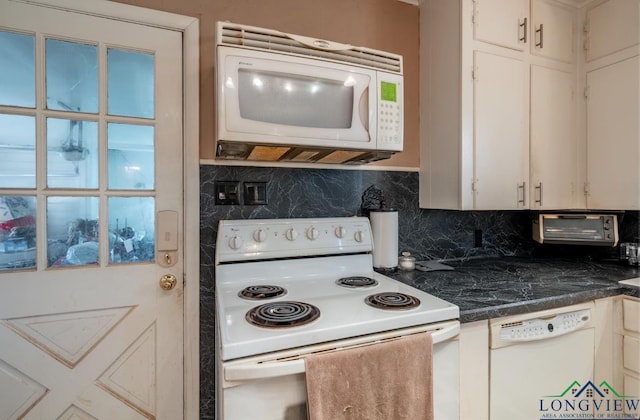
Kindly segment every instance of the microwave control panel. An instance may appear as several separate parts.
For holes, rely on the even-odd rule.
[[[402,77],[390,74],[382,74],[379,76],[378,97],[377,145],[381,149],[402,151],[403,143],[403,129],[404,125],[403,116],[403,94]]]

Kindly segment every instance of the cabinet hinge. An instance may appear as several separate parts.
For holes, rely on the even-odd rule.
[[[476,81],[477,75],[477,71],[476,69],[472,69],[471,73],[471,77],[473,81]]]
[[[477,191],[477,180],[473,180],[471,184],[471,191],[474,193],[478,192]]]
[[[589,182],[585,182],[584,185],[584,194],[585,196],[589,196],[590,192],[590,184]]]
[[[586,37],[583,44],[583,50],[587,53],[590,47],[590,42],[588,37]]]
[[[590,88],[589,86],[585,86],[584,91],[584,96],[587,101],[589,100],[590,96]]]
[[[471,16],[471,20],[472,24],[475,24],[476,22],[476,15],[474,12]]]
[[[583,31],[584,33],[588,33],[590,30],[590,24],[589,20],[585,20],[584,24],[583,25]]]

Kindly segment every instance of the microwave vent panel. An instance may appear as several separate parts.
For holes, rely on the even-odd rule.
[[[239,25],[226,22],[218,22],[218,44],[221,45],[246,47],[259,50],[285,53],[320,58],[402,74],[402,56],[362,47],[358,47],[284,33],[272,30],[249,26]]]

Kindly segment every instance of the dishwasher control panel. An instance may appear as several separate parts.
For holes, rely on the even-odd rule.
[[[547,318],[536,318],[502,324],[500,326],[499,338],[504,341],[511,342],[520,342],[538,340],[550,338],[566,334],[580,329],[589,325],[591,320],[591,309],[580,310],[561,314]]]

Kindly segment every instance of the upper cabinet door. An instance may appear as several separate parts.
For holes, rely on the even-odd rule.
[[[574,58],[574,29],[576,17],[575,10],[546,0],[533,0],[531,7],[531,17],[532,23],[531,32],[531,53],[536,55],[568,63],[572,63]]]
[[[529,40],[528,38],[529,20],[528,16],[529,0],[475,0],[474,5],[474,39],[480,41],[517,50],[524,51]]]
[[[475,198],[475,210],[510,210],[528,208],[527,194],[529,170],[529,156],[527,98],[528,83],[525,63],[518,59],[476,51],[474,57],[475,71],[476,75],[474,89],[474,107]]]
[[[537,65],[531,65],[530,127],[531,203],[530,207],[536,209],[567,209],[576,207],[574,200],[577,190],[575,182],[577,170],[577,164],[575,123],[574,76],[570,73]]]
[[[640,209],[640,123],[638,117],[640,110],[640,101],[638,93],[640,89],[640,67],[639,56],[628,59],[587,73],[587,88],[589,93],[587,103],[587,180],[589,184],[589,193],[587,199],[588,209],[609,209],[636,210]]]
[[[640,0],[608,0],[587,10],[585,28],[587,35],[586,39],[587,61],[594,60],[635,45],[639,43]]]

